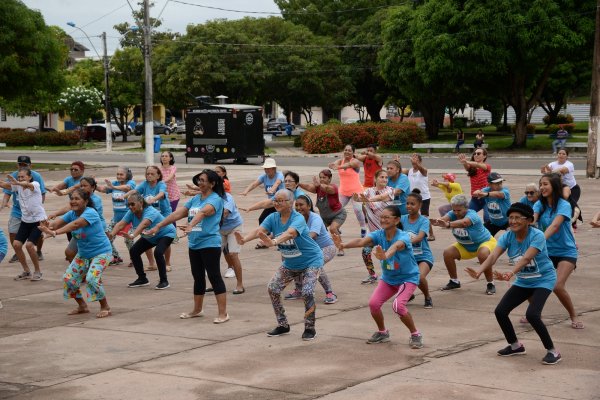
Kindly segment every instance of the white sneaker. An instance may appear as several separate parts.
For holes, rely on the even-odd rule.
[[[236,276],[235,271],[231,268],[227,268],[227,269],[224,275],[225,278],[235,278]]]

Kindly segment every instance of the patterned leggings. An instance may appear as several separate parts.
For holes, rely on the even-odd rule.
[[[323,268],[320,273],[318,280],[321,285],[325,291],[325,293],[333,293],[333,289],[330,281],[326,273]],[[337,249],[335,245],[333,245],[322,248],[324,259],[324,264],[327,264],[330,260],[334,258],[337,253]],[[302,275],[299,275],[294,279],[295,283],[295,292],[302,292],[303,279]]]
[[[371,255],[372,251],[372,247],[368,246],[366,246],[362,248],[362,255],[363,261],[365,265],[370,276],[376,276],[376,274],[373,263]]]
[[[316,316],[315,315],[316,306],[314,299],[314,290],[321,268],[317,267],[308,267],[303,270],[291,270],[281,265],[276,272],[268,284],[268,291],[276,317],[279,326],[289,326],[289,325],[281,299],[281,293],[287,285],[298,276],[302,276],[303,281],[302,288],[302,294],[305,306],[305,312],[304,316],[305,322],[305,329],[314,329]]]
[[[114,245],[114,238],[110,241],[112,250],[112,254],[113,258],[121,258],[119,253],[115,246]],[[124,237],[125,244],[128,250],[130,250],[134,243],[132,239],[126,238]],[[113,229],[117,222],[111,220],[111,221],[107,227],[107,232],[112,232]],[[128,231],[131,232],[131,229]]]
[[[104,299],[105,293],[101,279],[103,271],[108,265],[112,257],[109,253],[100,254],[90,259],[82,258],[78,253],[66,270],[63,276],[64,286],[64,299],[76,298],[83,299],[80,287],[83,280],[85,277],[87,296],[86,301],[98,301]]]

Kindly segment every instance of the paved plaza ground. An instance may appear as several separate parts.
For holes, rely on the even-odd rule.
[[[309,342],[302,341],[303,309],[302,301],[284,301],[292,332],[282,337],[266,337],[266,332],[277,325],[265,286],[278,266],[279,255],[273,250],[254,250],[254,244],[245,245],[241,256],[246,294],[230,295],[236,283],[227,278],[229,323],[218,325],[211,323],[216,314],[214,295],[206,294],[204,318],[178,319],[180,313],[192,310],[192,283],[185,238],[173,247],[173,271],[168,275],[172,287],[163,291],[153,290],[153,286],[131,289],[126,286],[136,277],[133,270],[124,265],[109,268],[103,278],[113,316],[96,320],[97,304],[91,304],[91,314],[68,316],[75,303],[63,300],[61,278],[67,264],[64,260],[65,236],[45,241],[42,282],[12,281],[22,267],[4,261],[0,266],[0,297],[4,306],[0,311],[0,398],[21,399],[343,399],[600,399],[600,267],[600,229],[592,230],[586,222],[600,207],[600,184],[578,175],[582,193],[582,207],[586,221],[575,234],[580,252],[577,269],[568,282],[568,288],[586,329],[571,329],[567,313],[553,294],[549,299],[542,315],[564,360],[554,367],[540,364],[545,351],[531,326],[517,322],[526,309],[521,305],[511,317],[528,354],[521,357],[498,358],[495,351],[507,345],[492,312],[508,287],[504,282],[497,283],[498,294],[491,296],[484,295],[485,283],[470,279],[461,269],[475,263],[471,260],[458,263],[462,288],[448,293],[438,290],[449,280],[441,257],[443,249],[453,242],[449,231],[436,228],[436,241],[431,244],[437,262],[428,278],[435,308],[424,310],[421,292],[408,307],[425,339],[425,347],[417,351],[407,347],[409,333],[392,311],[390,302],[383,307],[391,338],[389,343],[368,346],[365,342],[376,329],[367,305],[373,286],[359,284],[366,275],[359,249],[351,249],[325,266],[340,301],[332,305],[323,304],[324,293],[321,287],[316,288],[318,338]],[[260,166],[228,166],[235,195],[260,173]],[[504,171],[507,185],[518,200],[526,183],[539,180],[534,171]],[[359,237],[357,221],[348,206],[349,216],[343,228],[344,238]],[[315,158],[315,167],[299,167],[296,171],[306,181],[328,162]],[[246,197],[236,196],[239,206],[246,206],[264,197],[258,188]],[[181,187],[201,168],[181,167],[178,177]],[[46,208],[49,212],[64,204],[66,199],[48,194]],[[115,167],[87,171],[99,178],[114,178]],[[62,180],[67,171],[42,173],[50,185]],[[244,214],[246,230],[255,229],[259,212]],[[432,216],[444,201],[439,191],[433,191]],[[8,210],[0,212],[0,226],[6,231]],[[468,190],[468,177],[457,169],[463,189]],[[105,213],[109,217],[111,208],[109,196],[103,196]],[[144,171],[138,166],[133,171],[139,181]],[[158,282],[157,272],[149,272],[151,283]],[[122,239],[116,239],[119,250],[126,253]],[[496,266],[507,269],[505,255]],[[432,177],[446,171],[429,171]]]

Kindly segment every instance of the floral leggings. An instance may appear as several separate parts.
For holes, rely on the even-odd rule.
[[[121,257],[113,242],[114,242],[114,238],[110,240],[112,251],[112,257],[115,258],[121,258]],[[135,242],[131,239],[124,237],[125,244],[128,250],[130,250],[134,243]],[[111,221],[107,227],[107,232],[111,232],[118,221],[112,221],[111,219]],[[131,229],[128,231],[131,232]]]
[[[104,299],[105,293],[101,278],[103,272],[108,265],[112,257],[110,253],[100,254],[90,259],[82,258],[78,253],[66,270],[63,276],[64,286],[64,298],[67,299],[75,298],[84,299],[80,289],[81,284],[84,278],[86,282],[87,301],[98,301]]]
[[[289,325],[281,299],[281,293],[287,285],[298,276],[302,276],[302,296],[304,300],[305,308],[305,312],[304,316],[305,322],[305,329],[314,329],[316,316],[315,315],[316,306],[314,299],[314,289],[322,268],[320,267],[308,267],[303,270],[291,270],[281,265],[276,272],[268,284],[268,291],[276,317],[279,326],[289,326]]]

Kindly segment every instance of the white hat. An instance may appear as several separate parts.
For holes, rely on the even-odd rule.
[[[271,168],[277,168],[275,160],[271,158],[267,158],[264,163],[263,166],[264,169]]]

